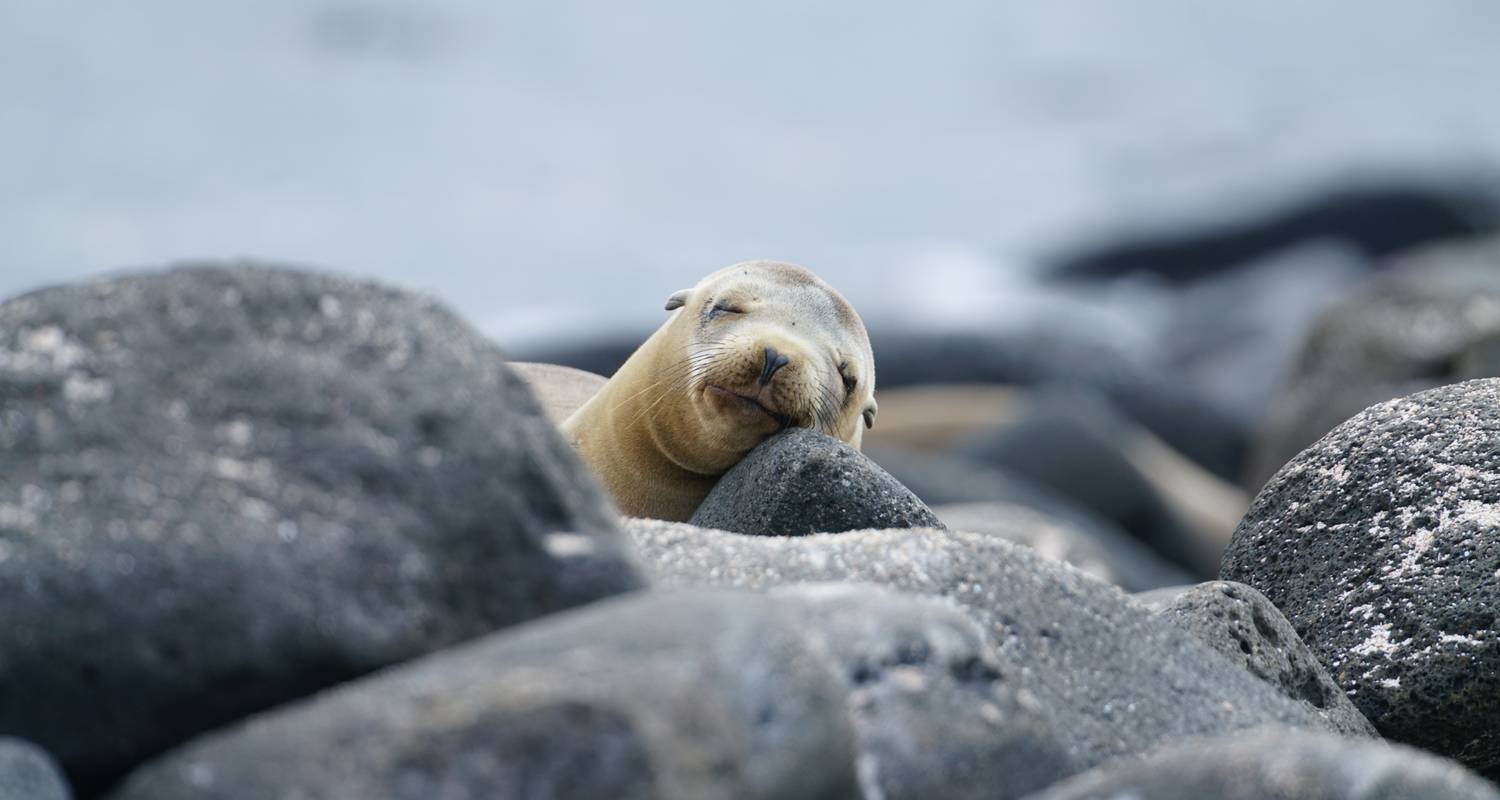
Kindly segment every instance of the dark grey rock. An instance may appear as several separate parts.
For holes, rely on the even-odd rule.
[[[1269,482],[1245,517],[1225,555],[1221,577],[1255,586],[1281,610],[1351,699],[1384,736],[1452,757],[1483,772],[1500,766],[1500,606],[1500,380],[1487,379],[1438,388],[1376,406],[1354,417],[1298,456]]]
[[[1027,547],[1048,559],[1072,565],[1090,576],[1118,586],[1129,593],[1192,582],[1187,572],[1165,561],[1139,542],[1108,527],[1085,529],[1041,510],[1017,503],[997,502],[977,502],[935,506],[932,511],[951,529],[996,536]]]
[[[1453,762],[1408,747],[1286,730],[1265,730],[1238,736],[1181,743],[1137,760],[1108,765],[1031,796],[1027,800],[1265,800],[1500,800],[1500,794],[1492,785]]]
[[[0,303],[0,647],[0,729],[33,739],[58,757],[81,792],[87,793],[137,762],[196,733],[349,678],[502,627],[639,586],[608,503],[490,343],[431,300],[348,279],[251,266],[185,268],[48,289]]]
[[[1485,343],[1500,335],[1500,239],[1487,244],[1443,247],[1412,255],[1318,318],[1254,442],[1245,477],[1245,486],[1254,493],[1293,456],[1341,423],[1371,405],[1426,389],[1467,379],[1500,375],[1494,360],[1484,356]]]
[[[1158,612],[1296,701],[1301,702],[1328,721],[1331,729],[1347,736],[1375,737],[1376,733],[1369,721],[1357,710],[1277,608],[1259,592],[1247,585],[1225,581],[1216,581],[1183,588],[1158,590],[1136,595],[1132,599]]]
[[[1131,459],[1126,441],[1117,433],[1125,427],[1107,405],[1085,395],[1050,393],[1029,404],[1024,416],[1007,426],[970,437],[958,451],[959,455],[1006,471],[1055,492],[1114,523],[1157,553],[1199,575],[1211,576],[1219,563],[1223,542],[1206,542],[1172,510]]]
[[[1253,676],[1206,645],[1130,601],[1115,588],[993,536],[923,529],[851,532],[800,537],[758,537],[708,530],[680,523],[628,519],[625,527],[634,539],[644,568],[660,585],[766,587],[817,581],[864,581],[920,595],[944,597],[966,609],[982,627],[1006,676],[1014,676],[1017,690],[1031,694],[1055,730],[1065,733],[1073,762],[1083,769],[1115,756],[1137,753],[1181,737],[1225,732],[1270,723],[1327,728],[1326,721]]]
[[[46,752],[25,741],[8,737],[0,737],[0,800],[70,800],[72,795],[56,763]]]
[[[690,520],[693,525],[752,534],[780,536],[865,529],[922,527],[941,527],[941,523],[919,499],[875,463],[847,445],[823,433],[795,427],[774,436],[758,446],[721,478]]]
[[[952,603],[848,584],[816,584],[775,589],[771,596],[794,604],[809,633],[822,639],[850,684],[849,712],[857,743],[857,772],[864,797],[891,800],[1002,800],[1021,796],[1077,771],[1067,753],[1067,733],[1054,730],[1035,697],[1015,687],[1014,678],[1005,676],[979,625]]]
[[[598,604],[447,650],[201,738],[135,772],[112,800],[161,800],[263,797],[375,797],[393,800],[465,800],[483,798],[807,798],[853,797],[857,794],[845,680],[791,605],[747,592],[643,593]]]

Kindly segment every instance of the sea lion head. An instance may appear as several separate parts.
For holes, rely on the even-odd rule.
[[[873,354],[863,322],[850,304],[829,285],[799,265],[754,260],[734,265],[709,275],[693,287],[672,294],[665,306],[675,314],[663,327],[663,351],[657,354],[664,377],[682,388],[684,402],[675,403],[662,421],[666,435],[655,436],[658,445],[683,467],[710,474],[725,471],[771,434],[791,426],[818,430],[859,448],[864,429],[873,425],[877,411]]]

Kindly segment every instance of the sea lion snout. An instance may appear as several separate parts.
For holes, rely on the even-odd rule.
[[[763,387],[769,383],[776,372],[790,363],[790,359],[780,353],[771,346],[764,346],[764,365],[758,383]]]

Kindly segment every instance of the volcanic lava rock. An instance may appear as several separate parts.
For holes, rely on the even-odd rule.
[[[813,584],[773,589],[771,596],[796,606],[798,619],[809,634],[821,639],[849,683],[849,714],[857,744],[856,769],[864,796],[900,800],[1006,800],[1048,785],[1078,770],[1067,752],[1067,732],[1054,729],[1034,696],[1017,688],[1017,679],[1004,673],[978,624],[951,603],[861,585]]]
[[[238,717],[483,633],[640,586],[605,498],[488,341],[429,299],[343,278],[251,266],[208,266],[110,278],[34,292],[0,304],[0,668],[0,728],[48,748],[85,794],[151,754]]]
[[[813,430],[793,427],[766,440],[722,477],[689,521],[692,525],[744,533],[780,536],[877,528],[942,527],[942,523],[914,494],[865,456],[839,440]]]
[[[1155,610],[1259,677],[1325,718],[1333,729],[1351,737],[1375,737],[1375,729],[1351,703],[1282,614],[1261,593],[1246,585],[1218,580],[1190,587],[1162,589],[1135,595],[1133,599]]]
[[[1082,769],[1116,756],[1139,753],[1175,739],[1270,724],[1329,729],[1329,723],[1185,632],[1131,602],[1115,588],[993,536],[926,529],[847,532],[799,537],[748,536],[659,521],[627,520],[626,527],[636,543],[642,565],[659,585],[767,588],[807,582],[846,581],[873,583],[910,593],[944,598],[963,607],[980,625],[997,656],[1000,671],[1034,699],[1040,711],[1067,740],[1069,757]]]
[[[1447,755],[1483,772],[1500,765],[1500,619],[1500,380],[1488,378],[1434,389],[1366,409],[1299,455],[1267,484],[1242,522],[1225,556],[1221,577],[1255,586],[1278,607],[1364,715],[1388,738]]]
[[[135,772],[112,800],[208,800],[253,797],[346,797],[424,800],[428,798],[782,798],[811,800],[855,795],[854,761],[844,678],[795,613],[795,606],[750,593],[638,593],[469,642],[205,736]]]

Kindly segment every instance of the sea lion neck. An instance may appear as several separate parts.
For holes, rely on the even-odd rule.
[[[661,445],[661,438],[655,431],[652,414],[662,409],[663,394],[681,392],[688,375],[657,374],[658,366],[642,347],[623,364],[611,379],[646,388],[623,396],[600,391],[562,424],[561,431],[570,439],[587,464],[612,464],[614,468],[595,473],[626,515],[686,521],[720,476],[694,471],[673,460]],[[657,345],[667,338],[665,325],[653,335]]]

